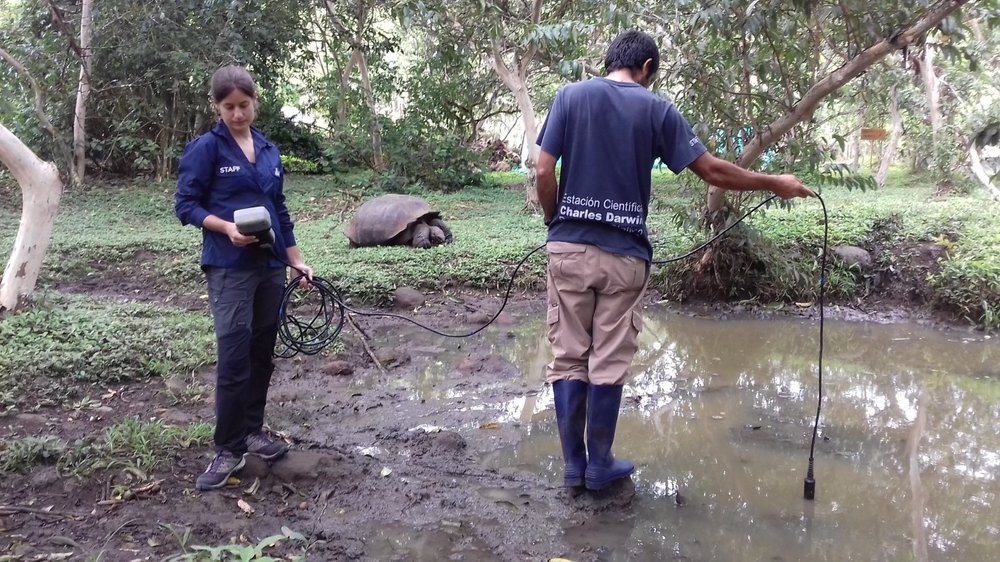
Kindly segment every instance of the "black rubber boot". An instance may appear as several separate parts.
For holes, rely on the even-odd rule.
[[[617,460],[612,456],[611,450],[615,435],[623,387],[619,385],[589,385],[587,411],[587,441],[588,459],[585,475],[586,489],[599,490],[607,487],[617,480],[627,477],[632,474],[635,468],[632,462],[625,460]]]
[[[561,380],[553,383],[553,389],[557,421],[565,466],[564,471],[564,487],[579,487],[584,485],[584,477],[587,466],[587,459],[584,439],[587,416],[587,398],[588,384],[582,381],[570,380]]]

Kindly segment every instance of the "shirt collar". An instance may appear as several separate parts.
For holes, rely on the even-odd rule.
[[[220,119],[211,131],[212,133],[225,139],[232,140],[235,144],[235,140],[225,123]],[[251,133],[255,146],[264,147],[268,147],[273,145],[267,139],[261,131],[251,126]]]

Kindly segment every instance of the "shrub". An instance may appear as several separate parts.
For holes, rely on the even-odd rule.
[[[453,192],[463,188],[482,184],[486,167],[486,158],[481,154],[472,150],[453,133],[436,129],[419,122],[415,119],[404,117],[385,130],[384,143],[385,157],[390,173],[405,178],[413,183],[419,183],[431,191]]]

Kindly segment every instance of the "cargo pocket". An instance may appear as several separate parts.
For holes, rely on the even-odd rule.
[[[210,295],[210,305],[217,337],[221,338],[232,332],[245,330],[249,323],[249,293],[246,288],[239,286],[239,280],[235,276],[233,272],[226,268],[211,268],[206,272]]]
[[[631,320],[632,327],[636,335],[636,336],[642,331],[643,325],[643,320],[641,315],[638,311],[634,311],[630,314],[632,315]]]
[[[558,327],[559,317],[559,306],[549,306],[546,313],[547,336],[550,343],[555,341],[555,338]]]

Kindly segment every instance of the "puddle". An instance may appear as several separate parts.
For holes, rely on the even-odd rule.
[[[1000,548],[1000,521],[994,509],[1000,492],[1000,349],[996,342],[958,332],[939,332],[916,326],[828,322],[824,371],[824,404],[816,460],[817,499],[812,503],[801,499],[816,399],[817,326],[813,321],[702,320],[650,310],[631,382],[627,385],[615,452],[636,462],[636,499],[626,513],[601,514],[566,530],[567,541],[578,548],[599,552],[606,560],[995,560]],[[511,466],[542,473],[554,484],[561,478],[561,462],[549,388],[542,388],[537,395],[520,400],[521,410],[507,405],[508,415],[534,420],[524,428],[530,435],[515,449],[489,455],[484,463],[493,467]],[[511,360],[533,374],[532,353],[515,352]],[[536,326],[516,338],[522,341],[544,340]]]
[[[411,400],[445,401],[459,399],[476,404],[476,396],[490,390],[522,387],[526,398],[537,394],[544,381],[544,369],[550,358],[543,322],[539,320],[525,323],[515,328],[505,327],[489,327],[471,340],[445,338],[412,326],[402,325],[373,337],[373,347],[401,349],[407,353],[414,364],[426,365],[417,376],[389,381],[395,389],[407,391]],[[498,377],[494,383],[474,386],[455,385],[455,381],[461,379],[463,367],[490,370],[505,367],[504,362],[509,363],[512,375]],[[522,398],[505,405],[498,421],[515,421],[522,417],[526,400]],[[386,383],[375,377],[356,377],[353,384],[359,387],[369,388]]]
[[[994,561],[1000,549],[1000,521],[994,509],[1000,490],[1000,345],[979,334],[937,331],[911,324],[827,323],[822,422],[816,452],[817,499],[811,503],[801,499],[817,393],[818,325],[812,320],[710,320],[690,318],[654,308],[648,311],[632,378],[626,388],[615,453],[636,462],[635,499],[625,512],[596,514],[566,525],[565,540],[579,551],[599,553],[601,560],[918,560]],[[520,423],[527,436],[515,450],[496,450],[485,457],[484,464],[493,468],[513,467],[541,474],[555,485],[561,478],[561,462],[550,388],[543,385],[544,366],[549,357],[541,320],[517,327],[488,329],[474,345],[413,330],[395,330],[382,344],[406,349],[415,363],[429,365],[416,380],[392,381],[415,399],[442,402],[442,407],[486,410],[493,421]],[[472,351],[499,357],[513,365],[515,374],[486,385],[452,384]],[[523,391],[497,405],[481,398],[500,388]],[[430,535],[452,540],[455,529],[438,530]],[[497,497],[497,502],[517,504],[518,498]]]
[[[489,547],[481,540],[465,532],[463,523],[459,521],[441,521],[439,525],[420,530],[400,525],[383,527],[365,539],[365,558],[371,560],[417,562],[437,562],[443,560],[473,560],[485,562],[501,560],[491,553]]]

